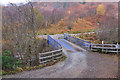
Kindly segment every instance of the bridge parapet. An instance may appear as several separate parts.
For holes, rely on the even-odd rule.
[[[88,41],[83,40],[69,35],[70,34],[64,34],[64,39],[65,39],[75,44],[80,46],[81,47],[87,50],[98,51],[98,52],[111,53],[118,53],[116,54],[120,53],[120,45],[118,44],[94,44]]]
[[[77,45],[78,45],[83,48],[87,50],[90,50],[91,48],[91,42],[90,42],[77,38],[74,37],[69,35],[70,34],[64,34],[64,39],[65,39]]]

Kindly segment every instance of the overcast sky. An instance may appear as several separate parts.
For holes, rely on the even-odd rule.
[[[34,1],[32,2],[36,1],[34,2],[38,1],[42,1],[46,2],[44,1],[48,2],[46,1],[51,2],[55,2],[57,1],[68,2],[66,1],[70,2],[68,1],[73,2],[83,1],[90,2],[105,2],[103,1],[107,2],[111,2],[112,1],[112,2],[119,1],[120,1],[120,0],[29,0],[30,1]],[[28,0],[0,0],[0,3],[5,5],[9,3],[16,3],[27,2]]]
[[[26,2],[26,0],[0,0],[0,3],[3,4],[13,3],[17,3]]]

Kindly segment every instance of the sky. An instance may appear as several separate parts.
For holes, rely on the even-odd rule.
[[[34,2],[38,1],[36,2],[41,1],[42,1],[46,2],[44,1],[48,2],[46,1],[51,2],[55,2],[60,1],[65,2],[69,1],[67,2],[71,1],[70,2],[72,1],[73,2],[83,1],[90,2],[92,1],[93,2],[97,2],[95,1],[100,2],[105,2],[103,1],[107,2],[111,2],[112,1],[112,2],[116,1],[120,1],[120,0],[29,0],[30,1],[34,1],[32,2],[36,1]],[[24,2],[24,3],[28,1],[26,0],[0,0],[0,3],[5,5],[9,3],[20,3]]]
[[[26,2],[26,0],[0,0],[0,3],[5,5],[9,3],[17,3]]]

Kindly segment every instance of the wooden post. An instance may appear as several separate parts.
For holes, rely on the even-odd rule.
[[[42,60],[40,58],[41,58],[41,54],[39,53],[39,64],[41,64]]]
[[[52,60],[54,63],[54,56],[53,58],[54,55],[52,51]]]

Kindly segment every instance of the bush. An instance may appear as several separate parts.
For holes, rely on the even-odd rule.
[[[2,75],[6,75],[8,73],[6,71],[2,70]]]
[[[96,50],[100,53],[102,53],[102,49],[98,49]]]
[[[30,66],[25,66],[25,70],[29,70]]]
[[[13,56],[12,57],[12,53],[10,51],[6,51],[8,52],[3,53],[2,58],[2,66],[3,70],[11,70],[16,68],[14,67],[20,66],[20,62]]]
[[[20,67],[16,67],[16,71],[21,72],[24,70]]]
[[[106,49],[105,53],[107,54],[108,52]]]

